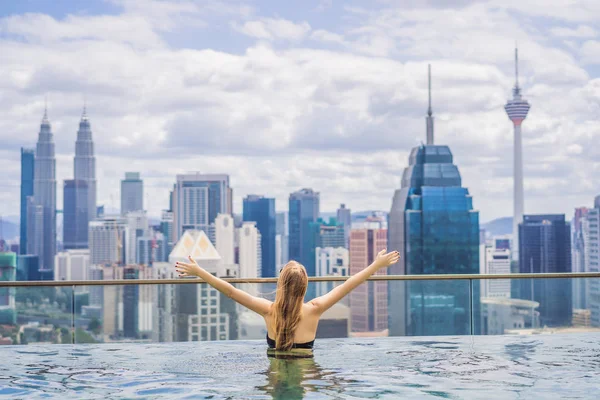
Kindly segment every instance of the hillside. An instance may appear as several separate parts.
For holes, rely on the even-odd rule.
[[[513,221],[512,217],[503,217],[488,222],[480,225],[481,228],[486,230],[491,236],[495,236],[508,235],[512,234],[512,221]]]

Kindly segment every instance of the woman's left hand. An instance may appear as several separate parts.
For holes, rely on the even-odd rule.
[[[188,259],[191,261],[189,263],[177,262],[175,266],[176,270],[179,274],[180,277],[199,276],[200,267],[192,257],[188,255]]]

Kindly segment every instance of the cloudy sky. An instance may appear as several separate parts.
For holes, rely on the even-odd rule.
[[[449,144],[483,222],[512,213],[512,127],[503,110],[514,83],[514,47],[517,40],[520,54],[520,83],[532,107],[524,126],[525,208],[527,213],[571,213],[575,206],[590,205],[600,188],[600,1],[571,0],[567,9],[562,0],[305,1],[205,1],[111,0],[105,1],[27,0],[0,4],[0,215],[18,215],[20,175],[19,148],[35,146],[46,95],[57,151],[58,205],[62,208],[62,181],[73,176],[74,141],[85,97],[96,147],[100,204],[119,206],[119,182],[126,171],[140,171],[145,181],[147,209],[155,216],[167,206],[168,192],[179,172],[229,173],[235,196],[234,211],[241,212],[241,198],[250,192],[276,197],[278,209],[286,210],[288,193],[307,186],[321,192],[321,210],[333,211],[342,201],[354,210],[389,209],[410,149],[425,139],[425,116],[427,104],[427,63],[432,63],[436,144]]]

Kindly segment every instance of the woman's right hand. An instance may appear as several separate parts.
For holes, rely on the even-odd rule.
[[[378,253],[374,262],[378,268],[384,268],[389,266],[398,262],[400,258],[400,255],[398,251],[394,251],[387,254],[385,248]]]

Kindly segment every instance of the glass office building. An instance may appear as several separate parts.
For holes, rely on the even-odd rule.
[[[412,150],[409,160],[409,165],[404,171],[401,188],[395,193],[388,223],[388,250],[399,250],[403,258],[399,263],[390,267],[390,274],[424,275],[435,274],[479,274],[479,215],[473,208],[472,198],[467,188],[462,187],[461,177],[448,146],[424,145]],[[398,285],[390,286],[389,296],[390,306],[405,311],[393,314],[390,323],[390,335],[435,335],[450,331],[454,334],[477,333],[479,324],[479,288],[475,286],[472,299],[468,290],[459,290],[458,286],[465,286],[465,281],[412,281],[402,287]],[[474,325],[475,331],[470,331]]]

